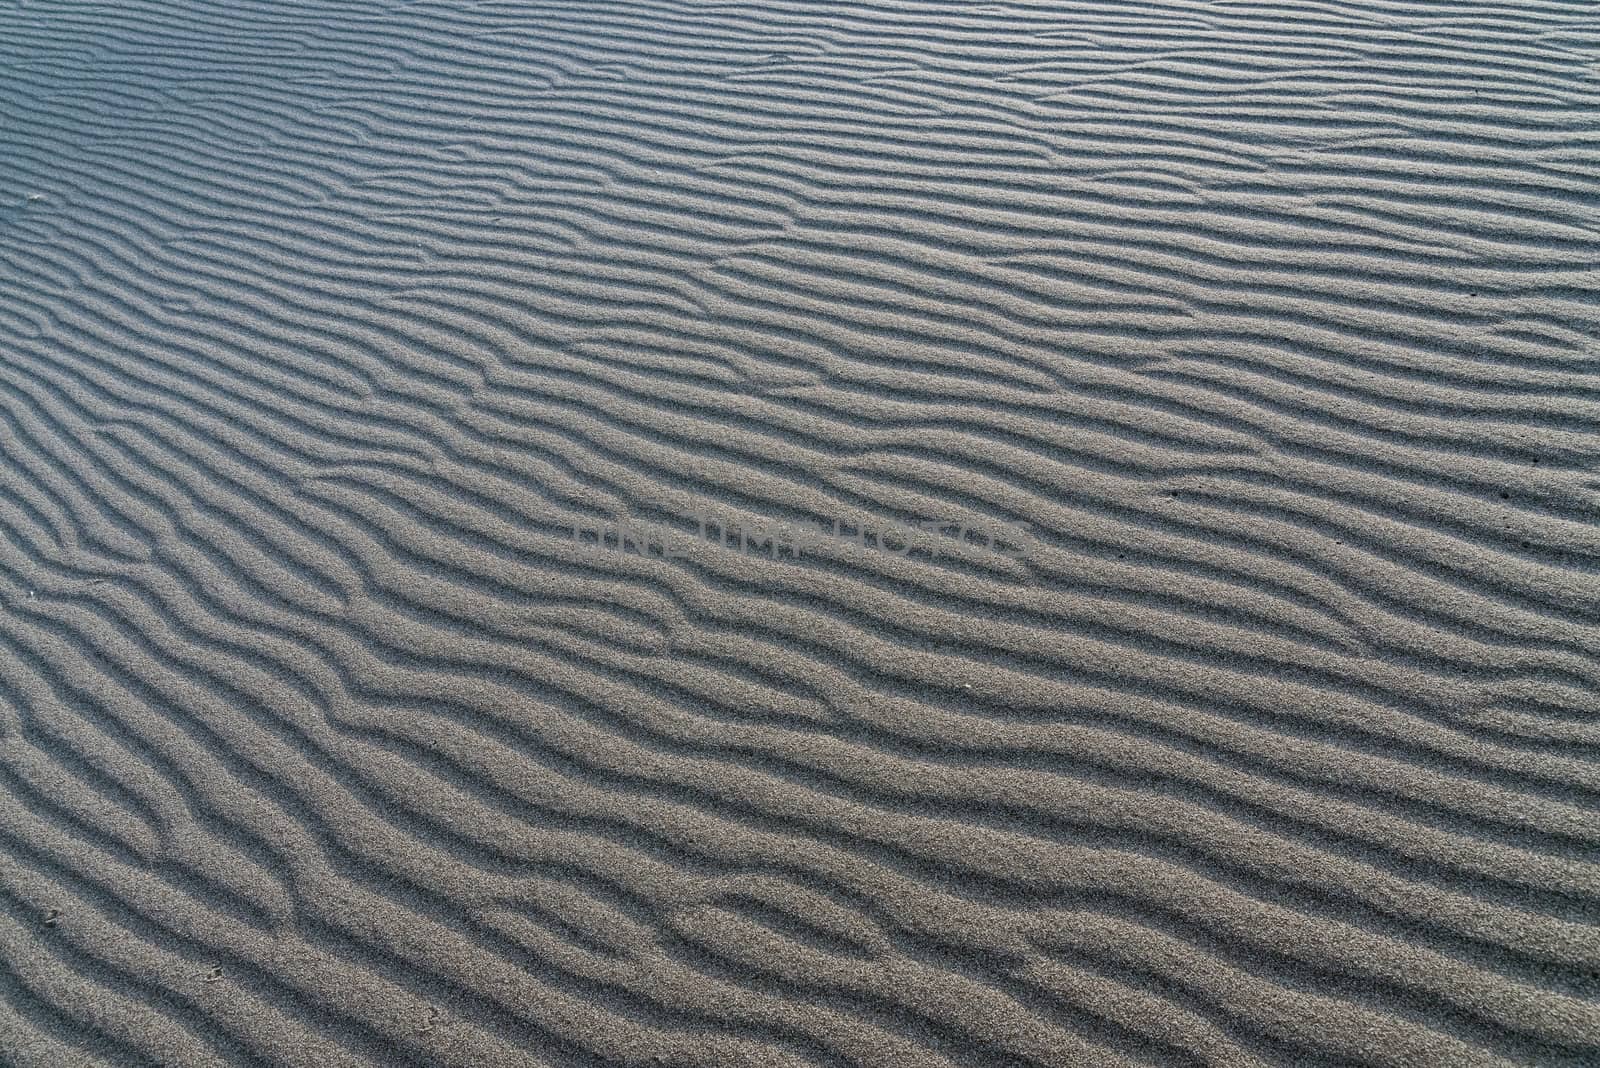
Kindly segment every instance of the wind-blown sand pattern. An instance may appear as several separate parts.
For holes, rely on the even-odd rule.
[[[1579,1065],[1600,1048],[1600,11],[1591,0],[938,3],[13,0],[0,8],[0,1053],[6,1065]],[[943,534],[938,555],[822,543],[796,557],[711,544],[693,526],[706,513],[731,522],[1028,524],[1024,555]],[[683,558],[573,544],[572,528],[620,519],[690,532]]]

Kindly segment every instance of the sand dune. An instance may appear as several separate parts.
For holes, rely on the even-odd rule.
[[[1592,1],[720,2],[11,0],[0,8],[0,1053],[5,1065],[1575,1065],[1600,1063],[1600,22]]]

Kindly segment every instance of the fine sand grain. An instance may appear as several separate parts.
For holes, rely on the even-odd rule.
[[[0,24],[0,1063],[8,1066],[1013,1065],[1595,1065],[1600,1058],[1600,6],[1593,0],[725,0],[2,0]]]

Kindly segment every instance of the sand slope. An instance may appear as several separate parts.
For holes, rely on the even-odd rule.
[[[1592,1],[946,3],[9,0],[0,9],[0,1053],[6,1065],[1576,1065],[1600,1054],[1600,25]],[[792,560],[701,541],[697,515],[725,522],[1028,524],[1024,555],[939,533],[938,556],[823,540]],[[687,536],[681,559],[574,545],[572,528],[620,519]]]

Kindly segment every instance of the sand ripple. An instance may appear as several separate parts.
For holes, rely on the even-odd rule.
[[[1583,1065],[1600,1060],[1600,747],[1600,32],[1590,0],[1009,3],[9,0],[0,17],[0,1059],[17,1065]],[[700,516],[728,525],[949,523],[936,552],[817,538],[798,555],[702,538]],[[612,522],[684,534],[674,554],[574,544],[572,530]],[[1025,553],[958,533],[1026,524]]]

